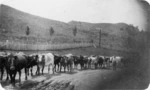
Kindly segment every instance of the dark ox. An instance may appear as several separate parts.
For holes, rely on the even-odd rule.
[[[35,55],[31,55],[27,56],[28,63],[27,64],[27,72],[29,76],[29,70],[30,68],[31,76],[33,76],[33,72],[32,71],[34,66],[37,66],[38,68],[37,56]],[[36,72],[37,72],[37,71],[36,70]]]
[[[98,62],[97,62],[99,67],[102,68],[103,68],[104,62],[104,57],[100,56],[98,56],[97,60],[98,58]]]
[[[61,59],[62,59],[62,56],[58,55],[54,55],[54,66],[55,72],[58,71],[59,71]],[[56,65],[58,67],[56,71]]]
[[[60,63],[60,73],[62,69],[62,66],[64,68],[64,72],[66,72],[67,61],[67,57],[65,56],[61,56]]]
[[[73,58],[74,66],[74,68],[78,69],[77,68],[78,64],[80,64],[80,60],[79,62],[80,57],[76,56],[73,56],[74,60]]]
[[[63,66],[64,68],[64,73],[67,67],[68,71],[72,72],[70,71],[72,71],[73,59],[73,55],[71,54],[67,54],[63,56],[61,56],[60,63],[60,73]]]
[[[80,65],[81,69],[88,68],[89,66],[90,61],[87,56],[83,56],[81,55],[79,56],[73,56],[74,68],[78,69],[77,68],[77,66]]]
[[[8,72],[6,66],[7,60],[7,56],[0,56],[0,70],[1,74],[0,79],[1,81],[3,79],[4,69],[6,69],[7,76],[6,80],[8,80],[9,79],[8,74]]]
[[[84,69],[85,59],[81,54],[79,57],[79,61],[78,59],[81,69]]]
[[[68,71],[70,71],[71,72],[73,67],[73,63],[74,59],[72,54],[67,54],[65,55],[67,63],[67,67]]]
[[[6,64],[10,77],[11,81],[11,83],[15,84],[15,78],[18,71],[19,73],[19,84],[21,81],[21,71],[24,67],[25,71],[25,80],[27,80],[27,63],[28,63],[27,59],[25,55],[12,55],[8,56],[7,66]]]

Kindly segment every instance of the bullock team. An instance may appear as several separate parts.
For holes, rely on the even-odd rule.
[[[81,55],[77,56],[71,54],[61,55],[50,53],[45,53],[41,54],[37,53],[29,55],[27,55],[21,52],[17,53],[11,53],[1,52],[0,55],[0,69],[1,75],[0,80],[4,79],[3,78],[4,69],[6,70],[7,76],[6,80],[9,80],[9,77],[12,84],[15,84],[15,78],[18,71],[19,75],[19,82],[21,82],[21,72],[23,68],[25,72],[25,80],[27,80],[30,71],[31,76],[33,76],[33,74],[32,70],[34,66],[38,68],[37,69],[35,73],[37,75],[43,74],[44,69],[47,65],[48,69],[48,72],[49,74],[51,69],[54,75],[55,72],[62,72],[62,69],[65,73],[66,71],[70,72],[74,69],[79,69],[79,65],[80,67],[80,69],[92,69],[92,68],[96,69],[101,68],[101,69],[105,68],[109,68],[112,67],[115,71],[117,67],[121,67],[123,64],[124,59],[121,57],[117,56],[106,57],[108,56],[95,56],[97,55],[85,56]]]

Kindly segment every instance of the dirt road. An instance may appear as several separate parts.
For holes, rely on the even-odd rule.
[[[22,82],[20,86],[18,82],[17,82],[15,87],[14,87],[8,82],[3,82],[2,86],[6,89],[19,89],[17,90],[23,89],[27,89],[46,90],[44,89],[49,90],[81,90],[96,90],[97,86],[103,82],[108,80],[115,76],[116,75],[115,73],[117,72],[110,70],[78,70],[74,70],[73,72],[61,73],[50,74],[46,73],[44,75],[36,76],[31,77],[31,75],[27,81],[24,81],[24,72],[22,75]],[[18,76],[15,78],[18,79]]]
[[[135,76],[126,76],[123,71],[117,71],[102,69],[94,70],[88,69],[90,70],[74,70],[73,72],[59,73],[52,74],[44,73],[44,75],[35,76],[31,77],[30,75],[27,81],[24,81],[24,72],[22,75],[22,81],[20,86],[18,82],[17,82],[15,87],[11,85],[8,81],[4,81],[2,82],[2,86],[7,90],[13,89],[14,90],[94,90],[111,89],[137,89],[142,88],[138,86],[142,84],[139,84],[140,78]],[[15,79],[18,79],[18,75],[17,78]]]

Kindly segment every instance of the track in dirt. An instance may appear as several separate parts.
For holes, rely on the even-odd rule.
[[[29,79],[25,81],[24,78],[24,72],[22,75],[22,83],[20,86],[18,82],[17,82],[15,87],[14,87],[7,82],[3,82],[2,86],[6,89],[11,90],[9,89],[22,90],[97,90],[102,89],[100,90],[107,89],[135,89],[144,88],[141,83],[141,86],[138,85],[140,81],[139,77],[135,76],[134,76],[131,74],[127,75],[126,73],[125,75],[125,71],[117,70],[119,71],[114,71],[111,69],[98,69],[96,70],[88,69],[86,70],[74,70],[73,72],[61,73],[50,74],[46,73],[47,69],[44,74],[44,75],[29,77]]]

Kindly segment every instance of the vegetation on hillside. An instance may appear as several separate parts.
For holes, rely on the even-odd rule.
[[[97,28],[102,28],[101,41],[101,46],[106,48],[115,49],[120,49],[124,50],[131,49],[136,49],[138,46],[138,38],[141,32],[139,31],[138,27],[137,27],[123,23],[112,24],[110,23],[91,23],[83,22],[73,21],[66,23],[58,21],[48,19],[37,16],[32,15],[15,9],[5,5],[1,5],[0,12],[1,10],[0,32],[0,36],[1,42],[6,42],[7,39],[11,42],[16,42],[26,44],[44,44],[42,45],[49,44],[66,44],[71,43],[69,44],[76,43],[93,43],[98,46],[99,40],[99,30],[95,29]],[[26,30],[26,35],[25,33]]]

